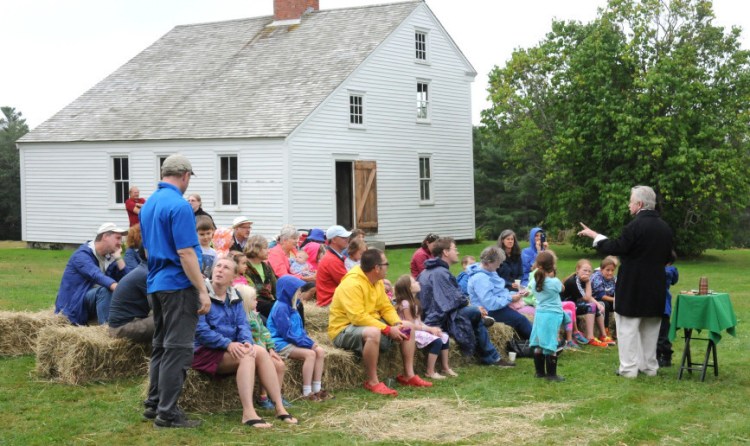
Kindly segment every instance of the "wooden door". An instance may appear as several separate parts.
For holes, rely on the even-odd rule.
[[[377,233],[378,229],[377,195],[376,166],[376,161],[355,161],[354,165],[355,177],[355,197],[356,219],[356,227],[363,230],[368,233]]]

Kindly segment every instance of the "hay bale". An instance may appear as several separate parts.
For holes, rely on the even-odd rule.
[[[224,412],[232,410],[238,410],[242,408],[238,393],[236,380],[235,376],[228,376],[214,379],[207,375],[196,371],[190,368],[187,375],[178,405],[185,410],[191,412],[200,412],[211,413]],[[148,379],[146,379],[145,389],[148,390]]]
[[[505,324],[498,322],[488,328],[490,339],[492,343],[504,358],[507,354],[507,344],[512,338],[516,337],[515,330],[511,327]]]
[[[52,310],[46,310],[38,312],[20,312],[0,311],[0,356],[16,356],[33,354],[39,332],[43,327],[50,326],[65,326],[70,324],[64,316],[57,314]]]
[[[329,322],[329,307],[320,307],[312,302],[304,302],[305,326],[306,331],[309,333],[317,332],[325,334],[327,333]]]
[[[37,357],[36,371],[39,377],[53,380],[68,384],[77,385],[95,381],[104,381],[147,374],[150,351],[150,344],[140,344],[124,339],[118,339],[110,337],[105,326],[86,327],[76,326],[46,326],[39,333],[35,350]]]
[[[186,410],[194,412],[223,412],[241,409],[241,404],[238,394],[235,376],[212,378],[204,374],[191,369],[188,373],[179,404]],[[353,353],[334,347],[330,342],[326,342],[319,332],[312,336],[326,352],[326,365],[323,377],[323,385],[327,390],[334,391],[356,388],[361,385],[364,380],[364,373],[360,359]],[[302,382],[302,361],[286,360],[287,367],[282,388],[282,393],[288,400],[293,400],[301,396]],[[257,393],[259,381],[256,374],[256,384],[255,388]],[[147,381],[144,389],[148,388]]]

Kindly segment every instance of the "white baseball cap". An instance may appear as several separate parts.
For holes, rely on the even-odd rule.
[[[97,235],[109,232],[112,232],[125,234],[129,231],[127,230],[119,227],[113,223],[109,222],[110,223],[105,223],[100,226],[97,232]]]

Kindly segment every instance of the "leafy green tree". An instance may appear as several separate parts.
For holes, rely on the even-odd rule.
[[[539,200],[539,183],[538,178],[524,170],[517,170],[514,163],[509,157],[509,152],[503,144],[504,140],[497,137],[485,127],[474,127],[474,167],[475,212],[478,228],[483,236],[491,240],[497,238],[503,229],[513,229],[521,240],[530,228],[539,223],[543,217]]]
[[[15,142],[29,131],[22,114],[11,107],[0,107],[2,114],[0,118],[0,192],[0,240],[8,239],[21,240],[21,216],[20,171],[19,154]]]
[[[747,207],[750,188],[748,173],[750,118],[750,52],[740,49],[740,29],[725,30],[714,25],[710,0],[611,0],[591,23],[553,21],[551,33],[535,48],[516,51],[506,66],[492,70],[489,91],[494,105],[483,113],[483,123],[508,140],[509,150],[540,178],[542,203],[547,212],[546,226],[559,229],[573,228],[581,220],[601,232],[614,236],[628,220],[627,203],[630,187],[639,184],[651,185],[657,191],[661,213],[675,231],[679,254],[696,255],[711,247],[728,247],[740,212]],[[581,245],[587,241],[576,238],[574,242]]]

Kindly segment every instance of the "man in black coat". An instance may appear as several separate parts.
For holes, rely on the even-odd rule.
[[[581,223],[583,229],[577,234],[594,239],[594,246],[601,254],[620,256],[621,264],[616,284],[615,315],[618,338],[618,348],[620,364],[617,374],[624,377],[635,378],[640,372],[650,376],[655,376],[659,367],[656,356],[656,349],[661,317],[664,311],[666,294],[665,265],[672,261],[673,234],[666,222],[662,220],[654,209],[656,200],[656,196],[652,188],[645,186],[635,186],[631,191],[629,210],[635,217],[623,230],[619,239],[612,240],[601,234],[597,233]]]

